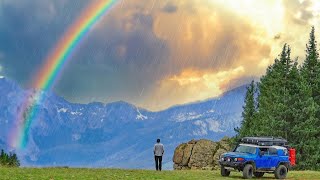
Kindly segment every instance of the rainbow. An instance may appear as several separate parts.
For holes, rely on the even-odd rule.
[[[71,59],[72,55],[77,47],[84,38],[88,34],[90,30],[108,11],[111,7],[115,4],[116,0],[95,0],[82,12],[80,16],[67,30],[51,52],[47,57],[44,65],[41,70],[36,76],[32,84],[34,88],[45,91],[51,89],[55,82],[55,81],[61,72],[67,61]],[[19,148],[21,149],[25,147],[27,143],[27,136],[29,132],[30,126],[32,122],[36,117],[39,108],[37,107],[43,99],[43,93],[39,91],[31,97],[29,95],[27,100],[22,103],[23,105],[21,109],[18,113],[17,124],[10,137],[9,141],[13,147]]]

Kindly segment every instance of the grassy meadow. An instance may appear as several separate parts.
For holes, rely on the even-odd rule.
[[[69,168],[0,168],[0,180],[4,179],[31,180],[56,180],[73,179],[78,180],[82,179],[87,180],[95,180],[99,179],[110,180],[129,179],[162,180],[200,180],[225,179],[223,180],[232,179],[242,179],[242,174],[238,172],[232,172],[230,177],[225,178],[220,176],[220,171],[163,171],[159,172],[151,170],[135,170],[113,169],[103,169]],[[320,179],[320,172],[312,171],[290,171],[288,175],[288,179],[311,180],[316,179]],[[267,174],[261,179],[272,179],[274,178],[273,174]]]

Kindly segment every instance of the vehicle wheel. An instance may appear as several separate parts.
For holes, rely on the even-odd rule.
[[[279,165],[276,169],[274,173],[275,174],[275,178],[278,179],[285,179],[287,175],[287,170],[286,166],[282,165]]]
[[[254,174],[253,172],[254,176],[258,178],[263,177],[264,173],[265,172],[254,172]]]
[[[253,170],[254,170],[252,165],[250,164],[246,164],[243,170],[243,177],[246,179],[251,179],[253,175]]]
[[[225,176],[229,176],[230,175],[230,171],[224,168],[224,166],[221,166],[221,175],[225,177]]]

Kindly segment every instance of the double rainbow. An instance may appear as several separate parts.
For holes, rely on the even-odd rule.
[[[33,82],[33,87],[40,90],[47,90],[51,89],[55,81],[61,72],[67,61],[70,60],[72,55],[76,48],[84,37],[88,34],[90,30],[108,11],[115,4],[116,0],[94,0],[81,14],[79,18],[71,25],[58,42],[47,58],[46,58],[44,66],[43,66]],[[24,148],[27,143],[27,137],[29,133],[30,126],[32,122],[36,117],[38,109],[36,105],[40,104],[43,99],[43,95],[40,91],[35,94],[33,98],[25,101],[18,115],[17,121],[18,123],[9,140],[12,146],[18,148]]]

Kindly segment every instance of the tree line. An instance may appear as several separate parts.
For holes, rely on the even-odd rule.
[[[1,166],[10,167],[19,167],[20,165],[20,161],[18,159],[16,154],[15,153],[11,153],[7,154],[2,148],[0,155],[0,168]]]
[[[297,59],[291,59],[291,47],[285,43],[279,56],[275,59],[273,64],[268,67],[265,75],[261,77],[259,82],[252,81],[247,90],[242,115],[243,119],[240,128],[236,128],[237,135],[236,138],[240,138],[246,136],[267,136],[282,137],[287,139],[290,145],[296,149],[297,169],[303,169],[320,170],[320,62],[315,35],[315,28],[313,26],[310,33],[308,44],[306,44],[306,55],[303,62],[299,65]]]

